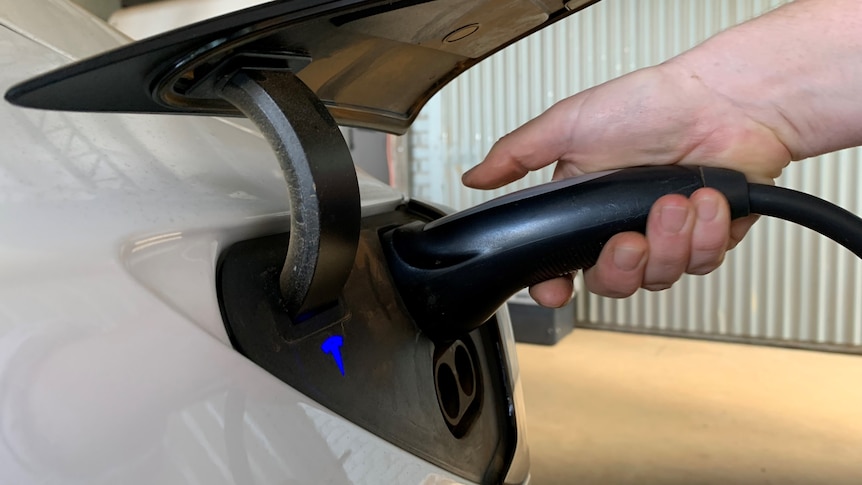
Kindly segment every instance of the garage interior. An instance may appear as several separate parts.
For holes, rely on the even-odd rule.
[[[521,343],[518,348],[526,403],[534,483],[683,484],[862,483],[862,394],[856,384],[862,376],[862,316],[854,295],[858,294],[862,267],[853,255],[814,233],[777,220],[761,220],[720,269],[705,277],[684,277],[672,290],[655,293],[641,291],[629,299],[613,300],[578,291],[568,322],[572,333],[546,311],[544,328],[549,346]],[[460,209],[501,194],[464,190],[456,178],[482,158],[493,142],[562,98],[631,71],[661,62],[718,32],[785,2],[752,0],[703,2],[606,0],[507,49],[457,79],[428,104],[402,146],[412,175],[409,193]],[[860,151],[853,148],[789,167],[777,182],[830,200],[857,214],[862,208],[858,195]],[[507,190],[539,184],[550,179],[550,170],[532,173]],[[519,312],[513,307],[513,322],[517,333]],[[537,340],[535,327],[526,340]]]
[[[862,303],[851,301],[862,285],[862,268],[853,256],[816,235],[797,231],[777,221],[763,221],[716,275],[686,279],[675,288],[660,294],[640,293],[627,301],[613,301],[578,292],[567,329],[553,329],[550,345],[518,343],[518,354],[527,409],[532,478],[534,484],[602,483],[607,484],[862,484],[862,319]],[[783,3],[763,0],[716,0],[702,3],[683,0],[604,0],[550,32],[542,32],[511,47],[450,84],[429,103],[407,136],[388,139],[392,171],[387,170],[385,136],[358,132],[347,135],[361,167],[417,198],[462,209],[503,193],[467,191],[458,183],[459,174],[480,160],[494,141],[567,95],[625,73],[661,61],[723,29]],[[792,168],[777,183],[819,195],[859,214],[862,206],[853,181],[861,179],[858,149],[825,156],[825,161]],[[140,2],[78,1],[104,18],[118,8]],[[550,179],[544,170],[506,190],[514,190]],[[770,250],[778,239],[787,243],[783,252]],[[493,110],[508,105],[505,114]],[[799,262],[802,254],[816,254]]]

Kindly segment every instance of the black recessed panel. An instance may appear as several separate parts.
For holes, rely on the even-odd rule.
[[[511,390],[496,324],[485,325],[454,344],[436,345],[420,332],[406,312],[391,281],[380,247],[379,231],[414,220],[419,216],[402,211],[364,219],[356,262],[338,304],[293,322],[279,306],[278,277],[287,247],[286,233],[237,243],[226,250],[221,259],[218,276],[220,303],[227,328],[236,349],[283,381],[346,418],[398,446],[467,479],[484,483],[501,483],[515,449],[516,439]]]

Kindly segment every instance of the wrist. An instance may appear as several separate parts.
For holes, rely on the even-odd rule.
[[[771,183],[791,160],[790,150],[782,141],[773,127],[766,124],[759,117],[752,115],[753,106],[745,106],[738,98],[731,97],[732,91],[727,94],[715,89],[703,79],[704,74],[680,58],[675,58],[657,67],[669,81],[677,97],[688,100],[686,105],[690,111],[684,118],[689,121],[680,127],[685,133],[685,152],[679,163],[705,165],[727,168],[744,172],[751,182]]]
[[[857,86],[862,73],[862,38],[857,34],[862,28],[862,3],[855,0],[803,0],[786,5],[763,16],[718,34],[700,45],[670,60],[666,64],[686,72],[716,96],[739,108],[747,117],[771,130],[796,160],[848,147],[862,144],[862,133],[855,128],[858,119],[862,119],[862,91]]]

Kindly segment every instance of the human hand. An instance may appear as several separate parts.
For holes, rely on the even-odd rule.
[[[561,101],[539,116],[498,141],[482,163],[464,174],[463,183],[470,187],[488,189],[499,187],[556,161],[554,180],[607,169],[646,165],[679,164],[705,165],[735,169],[746,174],[750,181],[770,183],[791,160],[791,154],[771,129],[755,120],[729,98],[712,90],[681,63],[670,62],[638,71],[593,88]],[[727,250],[735,246],[754,222],[754,216],[730,222],[728,203],[720,193],[712,189],[700,189],[689,198],[671,194],[658,200],[650,212],[645,236],[638,233],[621,233],[607,242],[595,266],[584,273],[588,290],[614,298],[629,296],[641,287],[651,290],[667,289],[685,273],[706,275],[720,265]],[[532,297],[543,306],[557,307],[563,305],[572,297],[572,280],[570,276],[541,283],[530,288]]]

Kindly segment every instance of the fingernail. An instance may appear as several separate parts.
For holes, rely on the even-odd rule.
[[[686,221],[687,215],[687,209],[683,207],[673,206],[666,206],[661,209],[660,218],[661,216],[661,225],[664,230],[669,233],[678,233],[683,227]]]
[[[635,269],[640,263],[643,257],[643,252],[639,249],[623,246],[619,246],[614,251],[613,260],[618,269],[625,271],[630,271]]]
[[[718,211],[718,201],[711,197],[699,199],[696,206],[697,218],[701,221],[708,222],[713,220],[716,218]]]

